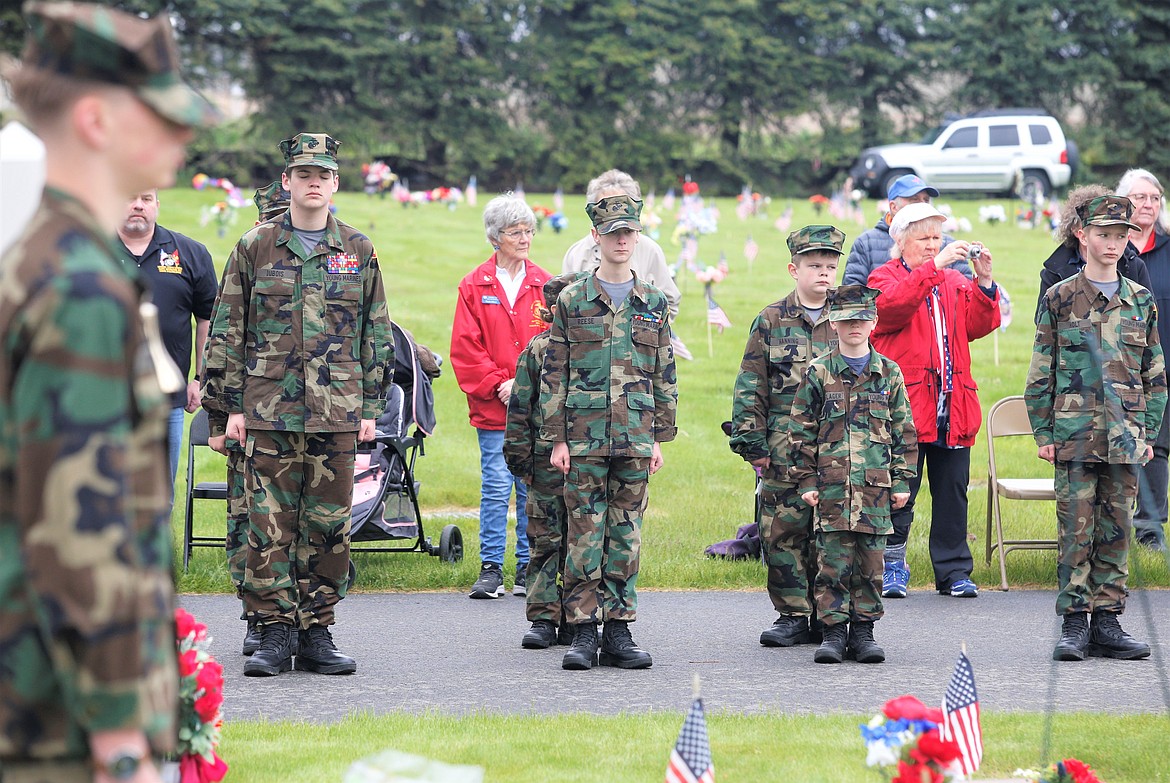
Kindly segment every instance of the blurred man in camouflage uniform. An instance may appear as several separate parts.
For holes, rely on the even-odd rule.
[[[159,337],[157,316],[135,268],[122,268],[112,240],[129,198],[140,191],[172,185],[194,127],[213,123],[216,112],[180,80],[173,32],[165,16],[147,20],[91,5],[31,2],[24,9],[30,32],[21,62],[4,68],[13,99],[47,148],[46,188],[36,215],[0,262],[0,722],[0,777],[7,783],[68,783],[112,780],[158,781],[154,759],[175,748],[177,697],[166,440],[168,395],[184,384]]]
[[[568,639],[568,628],[562,609],[562,588],[565,536],[564,475],[552,466],[550,460],[552,444],[539,438],[543,419],[541,375],[550,335],[547,329],[533,338],[519,356],[514,381],[509,399],[503,454],[510,471],[528,487],[526,510],[528,518],[529,560],[527,572],[526,615],[532,626],[522,639],[522,647],[529,649],[545,649],[558,642],[558,628],[564,641]],[[575,279],[577,275],[569,274],[550,279],[543,286],[544,301],[550,305],[540,314],[545,322],[551,323],[557,299],[562,290]]]
[[[760,636],[762,646],[786,647],[815,640],[809,621],[815,616],[810,589],[816,572],[812,535],[812,509],[801,500],[795,484],[788,478],[787,423],[796,389],[809,362],[831,350],[838,343],[826,311],[826,295],[835,282],[845,235],[835,227],[815,224],[790,233],[787,242],[792,258],[787,268],[797,285],[786,297],[764,308],[753,322],[734,389],[730,448],[760,471],[759,501],[761,543],[767,568],[767,592],[779,616]]]
[[[885,540],[892,531],[891,508],[900,508],[909,501],[909,485],[917,466],[917,437],[902,374],[895,363],[870,348],[869,337],[877,323],[876,299],[878,290],[852,284],[834,289],[829,296],[829,320],[840,341],[834,350],[810,363],[796,392],[791,414],[791,475],[804,501],[816,509],[816,543],[819,566],[814,588],[818,616],[823,625],[823,641],[813,656],[817,663],[840,663],[846,656],[863,663],[881,663],[886,657],[873,638],[874,622],[883,616],[881,593]]]
[[[1149,460],[1167,401],[1163,353],[1159,338],[1155,300],[1150,291],[1117,273],[1117,263],[1125,251],[1133,208],[1128,198],[1106,194],[1077,207],[1082,227],[1076,231],[1085,265],[1077,275],[1055,284],[1043,295],[1025,396],[1039,457],[1054,464],[1057,500],[1059,593],[1055,607],[1063,622],[1061,637],[1053,652],[1054,660],[1083,660],[1087,655],[1125,659],[1149,657],[1151,648],[1122,631],[1118,619],[1125,606],[1130,517],[1137,491],[1137,466]]]
[[[598,652],[597,620],[605,620],[599,663],[624,668],[651,667],[651,655],[634,644],[628,626],[635,618],[642,515],[646,506],[649,477],[663,465],[660,444],[675,438],[676,379],[673,352],[670,345],[667,300],[659,290],[641,281],[628,265],[639,236],[642,202],[623,195],[588,203],[586,207],[602,257],[597,271],[567,287],[558,298],[545,359],[542,439],[554,444],[550,462],[565,475],[564,499],[568,517],[563,606],[570,623],[575,625],[573,645],[563,658],[564,669],[591,669]]]
[[[226,437],[227,413],[218,412],[213,415],[209,413],[209,447],[227,457],[226,475],[227,481],[227,530],[225,542],[229,572],[239,598],[243,601],[243,587],[246,565],[249,506],[244,483],[244,446],[234,439],[230,440]],[[290,195],[279,179],[256,191],[253,200],[258,210],[257,225],[283,214],[288,208]],[[242,649],[244,655],[252,655],[259,646],[261,638],[256,621],[247,619],[246,608],[242,619],[247,620],[247,629]]]
[[[392,358],[392,338],[378,260],[371,242],[363,234],[333,218],[327,206],[337,187],[337,141],[325,134],[301,133],[280,143],[287,166],[281,180],[292,196],[285,216],[255,226],[241,238],[226,265],[208,339],[203,403],[211,415],[226,416],[226,436],[245,444],[244,480],[250,505],[246,564],[243,584],[246,615],[260,627],[261,644],[243,668],[248,676],[272,676],[291,668],[294,653],[296,669],[331,674],[356,672],[356,661],[338,651],[331,637],[335,606],[348,588],[350,514],[356,441],[373,441],[375,421],[382,411]]]

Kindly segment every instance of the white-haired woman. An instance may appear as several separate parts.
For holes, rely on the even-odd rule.
[[[530,340],[548,326],[539,315],[543,306],[542,287],[551,275],[528,259],[536,225],[535,215],[522,198],[509,193],[492,199],[484,209],[485,236],[495,252],[460,281],[453,327],[450,359],[460,388],[467,397],[471,425],[477,430],[481,460],[480,546],[481,572],[470,593],[470,598],[497,598],[505,593],[502,570],[506,545],[508,508],[514,487],[516,498],[516,573],[513,593],[524,596],[526,589],[525,571],[528,561],[526,487],[509,472],[503,454],[507,407],[519,355]]]
[[[1141,231],[1130,230],[1129,241],[1145,263],[1149,277],[1147,285],[1154,295],[1159,312],[1158,329],[1160,340],[1165,351],[1170,341],[1170,216],[1166,211],[1164,191],[1157,177],[1145,169],[1131,169],[1123,175],[1116,189],[1117,195],[1126,196],[1134,205],[1132,220]],[[1133,518],[1134,535],[1139,544],[1157,551],[1165,550],[1164,526],[1167,522],[1168,463],[1170,451],[1170,425],[1165,417],[1154,443],[1154,457],[1139,469],[1137,509]]]
[[[900,209],[889,229],[894,240],[893,259],[872,272],[867,284],[882,291],[877,300],[878,322],[871,339],[875,350],[898,363],[904,376],[919,442],[917,478],[911,483],[911,502],[891,514],[894,530],[887,545],[883,587],[884,597],[906,597],[910,575],[905,560],[906,544],[924,468],[928,474],[932,501],[929,547],[937,591],[961,598],[977,596],[977,587],[970,578],[973,562],[967,538],[967,486],[969,481],[970,451],[983,418],[972,373],[968,342],[991,334],[1000,323],[999,292],[992,278],[992,257],[987,249],[962,239],[942,247],[941,225],[946,218],[929,204],[917,203]],[[974,282],[952,268],[959,259],[968,259],[975,274]]]

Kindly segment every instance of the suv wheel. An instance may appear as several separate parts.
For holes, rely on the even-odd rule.
[[[903,176],[915,174],[911,169],[892,169],[886,173],[882,182],[881,193],[875,194],[878,199],[885,199],[894,181]]]
[[[1036,204],[1047,199],[1051,195],[1052,187],[1045,172],[1033,170],[1025,170],[1022,174],[1017,192],[1018,198],[1030,204]]]

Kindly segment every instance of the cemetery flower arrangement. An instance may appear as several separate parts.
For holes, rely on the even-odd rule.
[[[866,766],[879,768],[891,775],[891,783],[941,783],[947,780],[963,779],[958,760],[961,752],[955,742],[942,739],[940,728],[943,718],[941,709],[927,707],[914,696],[904,695],[886,702],[881,713],[860,728],[867,750]]]
[[[178,608],[175,613],[175,621],[180,679],[179,688],[179,721],[177,753],[181,783],[216,783],[222,780],[228,769],[227,764],[216,753],[223,723],[221,708],[223,701],[223,668],[206,649],[210,640],[206,627],[185,610]]]
[[[1016,769],[1012,776],[1039,783],[1102,783],[1093,770],[1086,764],[1074,758],[1070,758],[1056,762],[1042,771],[1038,771],[1031,769]]]

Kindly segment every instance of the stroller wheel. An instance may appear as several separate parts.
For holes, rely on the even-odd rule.
[[[463,560],[463,541],[460,529],[455,524],[449,524],[442,529],[437,555],[443,562],[455,563]]]

